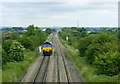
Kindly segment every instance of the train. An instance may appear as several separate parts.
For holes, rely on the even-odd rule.
[[[49,41],[45,41],[42,46],[41,48],[43,55],[44,56],[48,56],[52,55],[52,51],[53,47],[52,49],[52,43]]]

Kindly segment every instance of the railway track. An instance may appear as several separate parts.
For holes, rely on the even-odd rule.
[[[50,35],[50,39],[53,45],[53,54],[50,56],[41,56],[41,61],[40,59],[39,65],[36,71],[35,72],[33,77],[31,79],[33,80],[28,80],[24,82],[31,82],[33,83],[31,84],[35,84],[39,82],[41,83],[50,82],[54,82],[61,83],[66,82],[64,83],[70,84],[72,82],[82,82],[81,78],[79,76],[75,76],[79,74],[78,73],[76,69],[73,69],[74,66],[68,63],[68,59],[66,59],[64,52],[63,54],[63,49],[56,33],[54,33]],[[73,66],[72,68],[70,67]],[[74,74],[76,75],[71,75]],[[23,82],[25,81],[21,81]]]
[[[45,57],[44,56],[41,64],[35,76],[35,77],[32,82],[33,82],[33,84],[37,82],[43,82],[41,83],[45,82],[47,74],[47,72],[49,64],[48,65],[50,57],[46,56]]]

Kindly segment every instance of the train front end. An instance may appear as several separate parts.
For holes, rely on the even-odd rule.
[[[43,44],[42,46],[43,56],[50,56],[52,53],[52,43],[48,41],[44,43]]]

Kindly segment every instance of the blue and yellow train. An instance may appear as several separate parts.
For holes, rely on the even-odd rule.
[[[44,42],[41,48],[44,56],[50,56],[52,53],[52,43],[49,41],[45,41],[47,42]]]

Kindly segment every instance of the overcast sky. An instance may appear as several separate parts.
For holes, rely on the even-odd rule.
[[[33,24],[36,26],[77,26],[78,21],[79,21],[79,25],[80,27],[85,26],[90,27],[88,26],[96,27],[101,26],[101,27],[105,26],[109,26],[113,27],[114,26],[118,26],[118,4],[117,0],[108,0],[110,1],[106,0],[103,2],[99,2],[101,1],[96,2],[93,0],[90,1],[86,0],[83,2],[82,0],[78,1],[79,0],[72,2],[74,1],[66,1],[66,0],[63,2],[64,1],[58,2],[51,2],[51,0],[44,1],[34,0],[29,0],[29,2],[26,0],[26,2],[23,2],[23,0],[17,0],[20,2],[13,2],[16,0],[10,0],[8,3],[8,0],[4,0],[1,4],[1,8],[0,15],[2,14],[2,16],[0,18],[2,18],[2,26],[27,26],[31,24]]]

